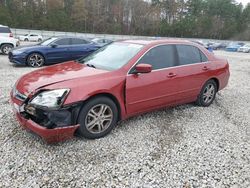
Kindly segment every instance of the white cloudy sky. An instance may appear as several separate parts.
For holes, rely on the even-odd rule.
[[[240,3],[240,1],[243,5],[247,5],[245,4],[250,3],[250,0],[235,0]]]

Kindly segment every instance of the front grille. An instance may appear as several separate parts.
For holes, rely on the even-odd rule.
[[[21,101],[25,101],[27,98],[27,96],[21,93],[15,88],[13,90],[13,97],[14,97],[19,100]]]
[[[13,56],[12,52],[9,52],[8,56],[10,57],[8,58],[12,58]]]

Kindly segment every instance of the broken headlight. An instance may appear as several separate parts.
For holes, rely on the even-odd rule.
[[[31,98],[30,104],[37,106],[45,107],[50,108],[56,108],[60,107],[63,103],[65,101],[66,97],[70,91],[69,89],[59,89],[55,90],[43,91],[39,93],[32,99]]]

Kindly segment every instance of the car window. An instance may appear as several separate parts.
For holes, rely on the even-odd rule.
[[[164,45],[153,48],[149,51],[139,60],[138,64],[148,64],[152,65],[152,69],[155,70],[170,67],[176,66],[177,64],[177,57],[175,47],[174,45]]]
[[[179,58],[179,65],[186,65],[190,64],[199,63],[203,61],[205,61],[206,57],[202,57],[202,55],[200,51],[197,47],[189,45],[176,45],[177,50]],[[205,59],[202,59],[203,58]]]
[[[62,38],[64,39],[60,39],[55,42],[55,44],[60,45],[70,45],[70,38]]]
[[[84,44],[88,44],[89,42],[83,39],[76,38],[72,38],[71,41],[72,45],[77,45]]]
[[[199,49],[201,60],[201,62],[207,62],[208,60],[208,59],[204,53],[200,50]]]
[[[104,40],[100,39],[95,42],[99,43],[103,43],[103,41]]]
[[[11,33],[11,30],[7,27],[0,27],[0,33]]]

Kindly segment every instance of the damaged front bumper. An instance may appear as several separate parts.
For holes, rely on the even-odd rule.
[[[11,101],[13,105],[13,110],[15,114],[17,119],[22,127],[31,131],[43,138],[47,143],[51,143],[63,141],[73,137],[76,131],[80,126],[77,122],[78,115],[80,110],[81,106],[80,104],[76,104],[61,108],[57,110],[41,109],[28,105],[18,100],[11,95]]]

